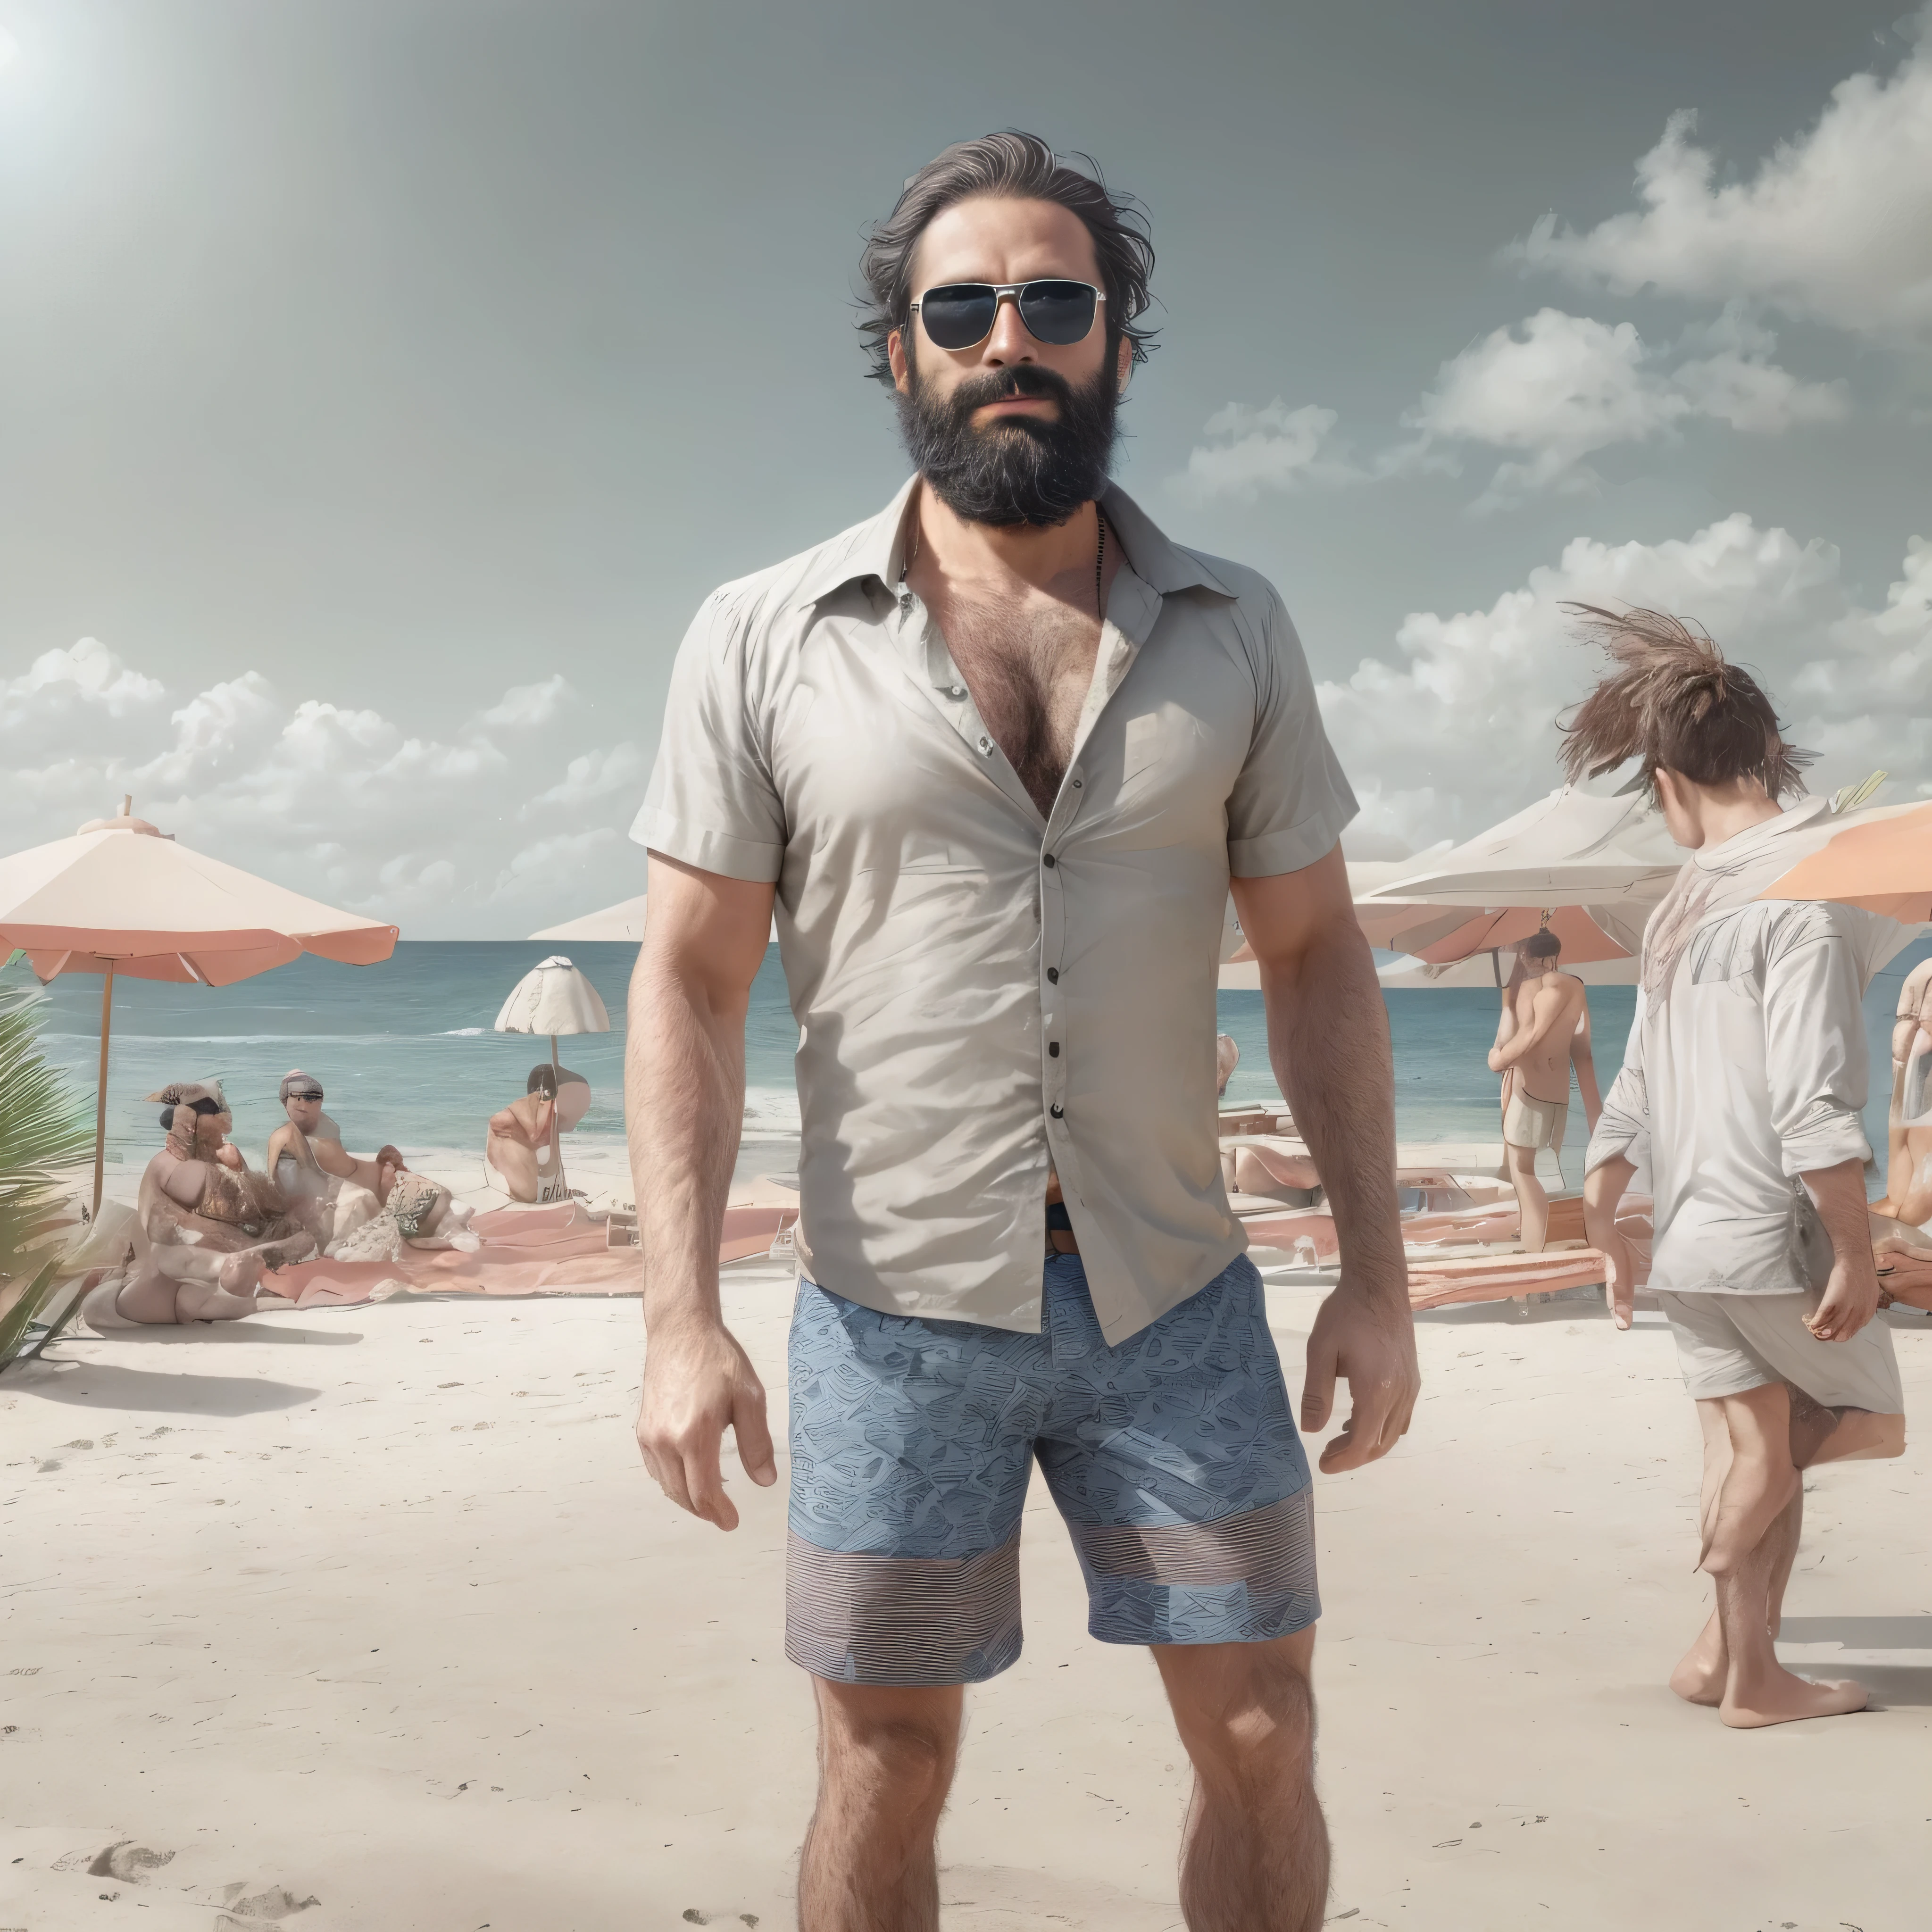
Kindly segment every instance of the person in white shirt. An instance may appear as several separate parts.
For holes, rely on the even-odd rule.
[[[1705,1445],[1700,1565],[1715,1581],[1716,1611],[1670,1679],[1672,1690],[1738,1728],[1860,1710],[1868,1694],[1855,1682],[1813,1682],[1785,1670],[1773,1648],[1781,1600],[1802,1528],[1802,1469],[1828,1460],[1900,1455],[1905,1444],[1902,1389],[1889,1330],[1881,1321],[1864,1184],[1868,1057],[1861,1000],[1871,976],[1911,936],[1898,922],[1844,904],[1762,898],[1764,890],[1830,835],[1826,801],[1807,799],[1785,809],[1808,756],[1784,744],[1769,699],[1700,631],[1660,614],[1574,607],[1616,665],[1569,724],[1565,756],[1573,778],[1636,758],[1675,840],[1694,853],[1647,926],[1630,1041],[1586,1156],[1586,1228],[1612,1260],[1612,1312],[1628,1327],[1632,1288],[1627,1253],[1612,1226],[1618,1200],[1640,1167],[1648,1168],[1654,1202],[1652,1290],[1673,1329],[1688,1390],[1697,1401]]]

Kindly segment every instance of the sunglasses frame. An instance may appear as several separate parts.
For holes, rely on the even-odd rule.
[[[1023,326],[1032,338],[1048,347],[1069,347],[1088,339],[1107,300],[1104,290],[1072,277],[1042,277],[1018,284],[993,284],[968,281],[932,285],[910,304],[909,314],[920,316],[923,330],[922,304],[926,297],[941,290],[962,289],[990,290],[994,296],[994,315],[986,332],[973,341],[950,349],[934,341],[933,346],[944,352],[956,353],[976,348],[988,340],[998,326],[1000,308],[1011,298]],[[1071,344],[1052,344],[1034,334],[1021,302],[1026,290],[1051,284],[1086,288],[1095,298],[1094,314],[1085,332]]]

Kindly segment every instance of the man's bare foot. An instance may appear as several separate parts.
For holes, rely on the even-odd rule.
[[[1758,1728],[1807,1719],[1850,1714],[1865,1708],[1869,1695],[1863,1685],[1850,1680],[1813,1682],[1780,1670],[1750,1688],[1749,1694],[1734,1696],[1727,1693],[1720,1707],[1720,1718],[1726,1726],[1735,1728]]]
[[[1669,1688],[1682,1699],[1695,1705],[1714,1708],[1720,1704],[1728,1673],[1728,1659],[1718,1616],[1713,1612],[1700,1636],[1671,1673]]]

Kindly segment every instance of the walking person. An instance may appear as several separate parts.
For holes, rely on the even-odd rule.
[[[1009,1667],[1022,1646],[1017,1558],[1022,1508],[1036,1459],[1075,1544],[1099,1640],[1149,1646],[1197,1775],[1181,1868],[1183,1912],[1196,1932],[1304,1932],[1323,1918],[1328,1843],[1312,1784],[1311,1660],[1318,1609],[1310,1475],[1243,1232],[1228,1209],[1217,1160],[1215,985],[1229,885],[1261,966],[1273,1061],[1334,1202],[1345,1268],[1309,1339],[1302,1426],[1325,1426],[1337,1375],[1350,1382],[1353,1412],[1322,1464],[1351,1470],[1386,1454],[1406,1428],[1418,1386],[1395,1194],[1389,1035],[1336,840],[1355,805],[1325,740],[1300,646],[1277,596],[1255,572],[1174,545],[1108,478],[1119,398],[1144,348],[1152,250],[1132,208],[1030,136],[1009,132],[952,147],[914,177],[865,252],[871,370],[892,392],[916,474],[879,514],[799,556],[717,590],[700,610],[677,658],[656,772],[634,835],[650,849],[651,916],[632,988],[626,1104],[644,1256],[647,1351],[638,1436],[646,1466],[674,1502],[728,1530],[739,1520],[720,1474],[725,1427],[754,1481],[776,1480],[764,1389],[720,1315],[716,1256],[742,1110],[744,1017],[773,913],[800,1042],[800,1285],[790,1342],[788,1652],[815,1680],[821,1778],[799,1880],[805,1932],[918,1931],[939,1923],[935,1832],[955,1770],[964,1690]]]
[[[1894,920],[1838,903],[1765,900],[1759,896],[1816,844],[1826,800],[1779,801],[1802,790],[1802,754],[1785,744],[1769,698],[1703,634],[1664,614],[1582,608],[1582,627],[1606,646],[1616,664],[1567,728],[1569,776],[1598,775],[1636,757],[1674,840],[1694,853],[1647,926],[1630,1045],[1588,1148],[1585,1198],[1589,1239],[1613,1258],[1612,1301],[1619,1326],[1628,1327],[1632,1286],[1614,1213],[1637,1166],[1648,1166],[1654,1202],[1651,1288],[1669,1320],[1704,1438],[1700,1565],[1715,1582],[1715,1611],[1671,1677],[1672,1689],[1739,1728],[1860,1710],[1867,1693],[1852,1681],[1814,1682],[1784,1670],[1772,1647],[1802,1523],[1804,1469],[1827,1461],[1900,1455],[1904,1442],[1902,1387],[1889,1330],[1882,1322],[1864,1183],[1868,1061],[1862,997],[1873,975],[1910,934]]]

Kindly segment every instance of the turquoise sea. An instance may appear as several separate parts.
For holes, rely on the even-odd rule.
[[[109,1156],[115,1162],[142,1163],[159,1143],[156,1110],[141,1097],[173,1079],[220,1078],[235,1112],[236,1138],[256,1161],[281,1114],[274,1096],[280,1078],[298,1065],[319,1078],[352,1146],[392,1142],[407,1152],[480,1147],[488,1115],[522,1092],[529,1068],[548,1056],[548,1041],[493,1033],[494,1018],[516,980],[555,948],[528,942],[404,942],[387,963],[356,969],[310,957],[226,989],[117,980],[110,1072]],[[1406,1142],[1497,1138],[1496,1083],[1484,1063],[1496,1025],[1496,995],[1480,989],[1385,993],[1394,1048],[1399,1136]],[[798,1130],[792,1059],[797,1038],[774,947],[755,983],[747,1029],[748,1143],[771,1144],[771,1166]],[[620,1138],[624,998],[635,947],[610,944],[571,946],[568,953],[596,983],[612,1017],[611,1032],[560,1042],[560,1058],[590,1078],[596,1099],[579,1135],[598,1140]],[[76,974],[46,988],[45,1048],[91,1102],[95,1083],[101,980]],[[1267,1057],[1260,994],[1221,993],[1220,1024],[1243,1050],[1228,1097],[1256,1100],[1279,1095]],[[1900,979],[1932,944],[1918,941],[1876,980],[1865,1004],[1876,1070],[1867,1130],[1876,1149],[1884,1146],[1888,1034]],[[1633,988],[1595,988],[1590,993],[1599,1076],[1606,1087],[1619,1066],[1634,1002]],[[0,973],[0,983],[33,983],[22,962]]]

